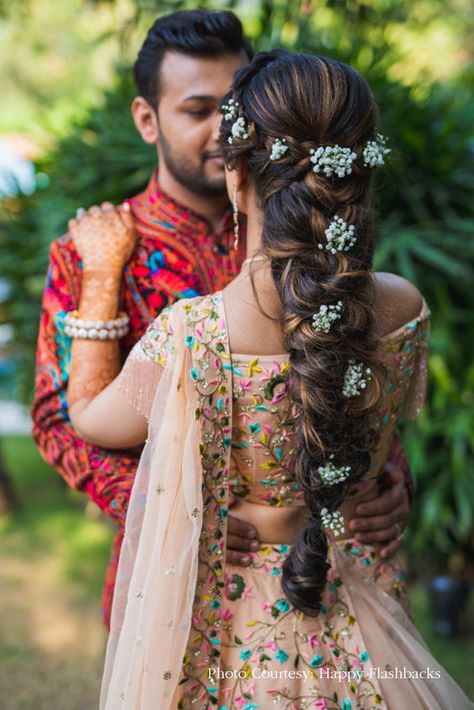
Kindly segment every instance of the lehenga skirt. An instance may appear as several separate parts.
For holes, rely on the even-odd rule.
[[[433,657],[411,621],[403,572],[397,558],[381,559],[379,547],[365,546],[350,539],[331,543],[329,554],[331,565],[320,614],[316,617],[307,616],[293,609],[281,589],[281,568],[290,548],[286,545],[262,545],[257,552],[251,553],[252,565],[247,568],[226,564],[225,603],[214,610],[222,631],[219,666],[206,669],[203,661],[201,683],[189,679],[184,685],[180,708],[231,710],[277,709],[294,710],[313,708],[329,710],[358,708],[384,710],[462,710],[474,707],[454,681]]]

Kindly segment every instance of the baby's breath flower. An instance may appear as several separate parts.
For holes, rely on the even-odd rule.
[[[347,398],[360,395],[367,386],[368,381],[370,380],[371,370],[370,368],[364,368],[363,363],[357,363],[353,360],[349,360],[349,365],[345,374],[343,388],[343,395]]]
[[[327,305],[323,304],[319,307],[319,311],[312,316],[312,326],[315,331],[327,333],[329,332],[333,323],[341,318],[342,301],[338,301],[335,305]]]
[[[335,175],[340,178],[352,173],[352,163],[358,157],[349,147],[333,146],[321,146],[316,149],[310,149],[310,160],[314,165],[313,170],[316,174],[322,172],[329,177]]]
[[[240,105],[239,102],[234,100],[235,99],[230,99],[228,104],[222,104],[221,109],[224,113],[224,119],[227,120],[236,119],[238,115],[238,109]]]
[[[326,508],[321,509],[321,518],[322,526],[324,530],[332,530],[336,535],[343,534],[345,531],[344,517],[339,511],[335,511],[331,512]]]
[[[336,215],[325,232],[325,234],[327,241],[325,245],[319,244],[320,249],[324,248],[334,254],[338,251],[348,251],[355,243],[357,241],[355,235],[355,225],[348,225],[344,219]]]
[[[240,117],[232,124],[231,131],[232,135],[228,139],[228,143],[232,144],[234,138],[239,138],[244,140],[248,138],[248,127],[244,118]]]
[[[334,485],[344,481],[349,475],[351,470],[351,466],[336,467],[332,461],[334,458],[334,454],[330,455],[328,463],[324,466],[318,467],[318,472],[324,482],[329,485]]]
[[[272,148],[270,158],[272,161],[280,159],[288,150],[288,147],[286,143],[285,139],[276,138],[272,144]]]
[[[367,141],[363,151],[364,166],[372,168],[382,166],[385,162],[385,156],[392,151],[386,147],[386,139],[382,134],[377,134],[375,141]]]

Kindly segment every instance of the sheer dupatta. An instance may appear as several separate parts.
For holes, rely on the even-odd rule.
[[[230,360],[221,297],[202,298],[193,307],[184,299],[161,314],[129,356],[121,375],[122,388],[132,403],[147,415],[155,386],[149,419],[149,435],[138,469],[130,502],[113,603],[111,626],[101,692],[101,709],[148,710],[159,702],[160,710],[175,708],[180,695],[179,681],[183,676],[183,657],[187,681],[195,684],[196,696],[208,696],[209,689],[202,686],[202,668],[215,665],[219,656],[220,622],[218,608],[223,591],[230,441],[231,379],[224,363]]]

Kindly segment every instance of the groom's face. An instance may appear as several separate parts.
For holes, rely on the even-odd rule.
[[[218,110],[221,99],[228,92],[235,70],[250,63],[244,52],[213,58],[194,57],[171,50],[164,57],[160,70],[160,93],[157,110],[158,120],[158,148],[160,164],[170,173],[175,180],[192,192],[207,197],[225,195],[224,162],[218,140],[219,125],[222,117]]]

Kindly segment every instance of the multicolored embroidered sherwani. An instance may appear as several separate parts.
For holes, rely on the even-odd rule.
[[[35,396],[32,409],[34,438],[45,460],[55,467],[72,488],[84,491],[103,511],[118,523],[119,529],[114,542],[103,593],[103,618],[108,627],[118,557],[122,540],[124,522],[134,476],[140,453],[139,449],[117,452],[107,451],[85,443],[72,429],[68,414],[66,389],[69,369],[71,340],[64,333],[65,314],[79,306],[82,266],[71,237],[67,234],[52,243],[41,317],[37,356]],[[225,214],[220,230],[215,232],[204,218],[172,200],[159,187],[155,173],[145,191],[129,200],[138,237],[134,253],[124,272],[120,308],[130,316],[130,332],[122,342],[123,359],[143,334],[147,326],[163,308],[181,298],[209,293],[222,288],[239,272],[245,250],[243,244],[238,254],[232,250],[233,232],[231,211]],[[395,439],[390,456],[391,461],[402,464],[410,491],[412,484],[408,466],[398,443]]]

